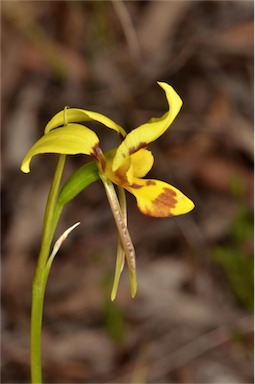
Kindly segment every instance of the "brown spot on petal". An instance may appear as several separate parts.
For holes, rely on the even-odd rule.
[[[136,152],[140,149],[145,148],[147,147],[148,143],[144,142],[139,143],[137,146],[136,146],[129,148],[129,153],[130,155]]]
[[[136,183],[134,183],[130,185],[132,186],[130,187],[134,188],[139,189],[143,187],[144,186]]]
[[[177,201],[175,198],[177,193],[173,190],[168,188],[164,188],[163,191],[152,203],[154,207],[157,212],[158,217],[163,217],[170,216],[171,214],[171,208],[175,208]]]
[[[98,143],[92,148],[92,152],[91,154],[99,165],[100,165],[102,171],[104,171],[106,167],[106,163],[105,159],[103,155],[103,153],[99,145],[99,143]]]
[[[152,186],[156,184],[155,182],[151,180],[147,180],[146,182],[146,186]]]
[[[171,189],[165,187],[160,195],[155,199],[151,202],[152,206],[152,209],[147,209],[145,213],[144,210],[142,213],[149,216],[156,217],[168,217],[173,215],[171,212],[171,208],[175,208],[177,201],[175,197],[176,197],[176,192]]]
[[[92,149],[92,155],[97,161],[102,155],[102,151],[99,145],[99,143],[97,143]]]

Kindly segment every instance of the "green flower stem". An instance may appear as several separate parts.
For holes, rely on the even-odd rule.
[[[48,198],[44,220],[41,247],[34,279],[33,283],[32,298],[31,323],[31,339],[30,343],[31,363],[31,381],[38,384],[42,383],[41,356],[41,331],[42,325],[43,305],[46,285],[48,277],[48,271],[46,267],[52,241],[57,224],[63,208],[61,205],[56,205],[60,183],[63,171],[66,157],[65,155],[60,155],[51,187]]]

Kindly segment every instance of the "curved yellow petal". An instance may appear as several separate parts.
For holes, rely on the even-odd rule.
[[[133,179],[133,174],[130,170],[129,172],[131,165],[132,167],[131,161],[131,157],[127,158],[122,164],[120,168],[115,172],[112,171],[112,167],[113,159],[115,155],[116,151],[117,150],[109,151],[109,152],[105,154],[106,160],[106,166],[104,170],[103,174],[115,184],[123,188],[126,184],[130,183],[129,182],[127,178],[128,176],[132,182]]]
[[[154,157],[150,151],[146,149],[141,149],[124,160],[120,167],[117,171],[113,172],[112,167],[113,160],[116,152],[116,148],[115,150],[111,151],[105,155],[106,159],[107,159],[106,164],[105,175],[116,184],[123,187],[127,184],[132,184],[135,177],[143,177],[149,172],[152,167],[154,161]]]
[[[165,91],[166,96],[169,107],[169,111],[159,118],[153,118],[146,123],[131,131],[126,137],[122,143],[118,148],[113,162],[113,171],[117,170],[121,165],[125,158],[141,149],[146,147],[150,143],[154,141],[166,131],[173,121],[179,112],[182,105],[182,101],[178,95],[175,91],[168,83],[158,82],[159,86]]]
[[[126,177],[127,179],[129,184],[132,184],[133,182],[134,177],[144,177],[151,169],[154,162],[154,158],[152,154],[149,150],[145,149],[140,149],[129,157],[130,161],[130,164],[129,168],[126,173]],[[118,169],[119,173],[123,168],[123,162],[121,168]],[[124,163],[127,162],[127,158],[124,162]]]
[[[125,174],[125,176],[129,184],[132,184],[134,179],[134,168],[132,162],[130,162],[130,165],[128,169]],[[120,170],[123,168],[121,167],[119,170]]]
[[[72,155],[77,154],[84,154],[88,155],[93,154],[99,145],[99,140],[96,134],[90,129],[79,124],[69,124],[63,127],[54,129],[43,136],[36,142],[28,152],[23,161],[21,166],[21,170],[25,173],[30,172],[30,164],[32,157],[38,154],[47,153],[70,154]]]
[[[166,217],[184,214],[190,212],[194,207],[194,203],[180,191],[174,187],[164,182],[158,180],[134,178],[132,186],[125,185],[124,188],[134,195],[136,197],[139,210],[144,214],[153,217]]]
[[[120,134],[123,138],[127,135],[124,129],[113,121],[104,115],[96,112],[75,108],[67,108],[59,112],[48,122],[45,129],[45,133],[47,133],[51,130],[58,127],[65,125],[67,123],[76,123],[88,121],[92,121],[91,120],[99,122],[103,124],[107,127],[114,130]]]
[[[154,158],[150,150],[145,149],[141,149],[131,155],[131,160],[133,167],[133,173],[134,177],[143,177],[150,171],[152,167],[154,162]]]

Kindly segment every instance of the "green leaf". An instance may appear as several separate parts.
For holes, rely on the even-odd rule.
[[[95,121],[99,122],[103,124],[107,127],[114,130],[119,133],[123,137],[127,136],[125,130],[120,126],[110,119],[102,114],[96,112],[75,108],[67,108],[58,113],[50,120],[46,126],[45,130],[45,134],[53,129],[64,125],[68,123],[75,123],[89,121]]]
[[[74,172],[68,179],[63,186],[59,194],[58,200],[58,204],[62,206],[67,203],[79,194],[83,190],[92,183],[96,181],[100,178],[98,173],[98,169],[95,162],[91,162],[84,165]]]
[[[60,128],[50,131],[39,139],[32,147],[27,154],[24,159],[21,166],[21,170],[25,173],[30,172],[30,164],[32,157],[38,154],[47,153],[70,154],[68,155],[80,154],[84,154],[89,155],[93,153],[95,146],[99,145],[99,140],[96,134],[90,129],[79,124],[69,124],[65,126]]]

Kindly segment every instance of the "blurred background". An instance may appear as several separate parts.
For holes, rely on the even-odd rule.
[[[117,233],[101,182],[94,183],[73,200],[64,211],[56,236],[77,221],[81,222],[62,247],[53,264],[46,292],[43,325],[43,370],[45,383],[253,383],[253,88],[253,1],[1,1],[2,45],[2,355],[2,383],[29,383],[29,330],[32,281],[38,255],[45,203],[57,160],[57,155],[38,156],[33,159],[31,173],[26,175],[19,170],[22,159],[30,147],[42,134],[47,121],[66,105],[96,111],[107,115],[129,131],[152,117],[157,117],[165,113],[167,106],[164,93],[155,82],[164,81],[172,85],[180,95],[184,103],[182,110],[169,130],[150,147],[155,157],[155,164],[148,177],[161,179],[177,187],[195,202],[196,208],[188,215],[163,219],[154,219],[140,215],[133,196],[128,196],[129,229],[137,252],[138,292],[135,300],[130,297],[127,269],[123,272],[116,301],[111,303],[110,298],[115,262]],[[105,150],[117,146],[117,135],[98,124],[94,126]],[[90,159],[84,156],[68,156],[65,177]]]

